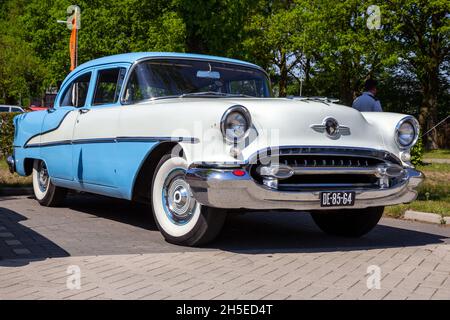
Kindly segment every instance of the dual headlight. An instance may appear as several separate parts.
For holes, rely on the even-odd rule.
[[[400,148],[405,149],[412,147],[417,141],[419,137],[419,124],[417,120],[412,116],[408,116],[399,121],[396,127],[395,132],[395,138],[397,143]]]
[[[240,141],[246,137],[248,133],[251,126],[251,117],[249,112],[244,106],[237,105],[230,108],[226,111],[222,117],[221,122],[221,130],[224,137],[228,142],[233,143]]]

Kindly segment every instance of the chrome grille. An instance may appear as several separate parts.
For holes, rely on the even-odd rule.
[[[323,148],[287,148],[272,152],[259,153],[255,161],[250,167],[250,172],[255,181],[271,188],[275,188],[279,190],[290,191],[344,189],[381,189],[396,184],[397,177],[379,177],[378,168],[387,165],[392,165],[399,167],[397,159],[390,154],[378,151],[353,149]],[[278,179],[261,175],[261,170],[265,166],[278,166],[292,169],[292,176]],[[263,170],[262,172],[268,172],[268,170]]]

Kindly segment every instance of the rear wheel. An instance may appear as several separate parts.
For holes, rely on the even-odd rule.
[[[57,187],[52,183],[48,173],[47,167],[44,161],[40,160],[34,160],[33,167],[32,178],[33,184],[33,188],[35,197],[40,204],[44,206],[52,207],[60,205],[63,201],[67,193],[67,189]]]
[[[189,185],[185,179],[187,164],[186,160],[180,157],[173,157],[169,154],[162,157],[155,171],[152,184],[151,197],[153,213],[159,230],[167,241],[178,245],[197,246],[205,244],[215,239],[220,232],[225,220],[226,212],[220,209],[206,207],[197,202],[193,196]]]
[[[319,228],[327,234],[349,237],[360,237],[371,231],[377,224],[382,216],[385,207],[372,207],[374,208],[359,209],[339,210],[323,212],[315,212],[311,213],[313,219]]]

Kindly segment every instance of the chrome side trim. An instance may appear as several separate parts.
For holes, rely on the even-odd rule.
[[[49,147],[53,146],[83,144],[106,143],[131,142],[164,142],[168,141],[177,142],[182,142],[195,144],[200,142],[199,138],[189,137],[117,137],[115,138],[98,138],[86,139],[68,140],[64,140],[48,142],[31,144],[27,144],[23,147],[26,148]]]

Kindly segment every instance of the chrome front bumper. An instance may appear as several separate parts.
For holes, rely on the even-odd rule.
[[[222,168],[190,167],[186,174],[186,179],[190,186],[194,196],[200,203],[207,206],[228,209],[258,209],[271,210],[280,209],[303,210],[329,210],[333,208],[321,208],[319,197],[321,192],[330,190],[321,190],[294,192],[277,191],[256,183],[248,173],[240,177],[233,174],[233,168]],[[381,189],[344,189],[338,191],[356,191],[354,207],[336,207],[336,209],[349,208],[362,208],[394,205],[414,201],[417,196],[416,187],[425,179],[421,172],[410,168],[405,168],[406,176],[401,182],[391,188]]]

